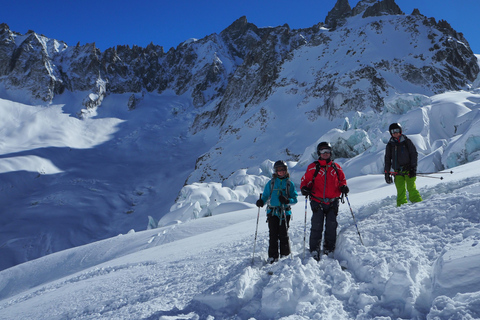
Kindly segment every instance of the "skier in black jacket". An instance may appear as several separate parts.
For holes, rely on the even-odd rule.
[[[385,179],[386,183],[390,184],[394,181],[397,190],[397,206],[407,203],[407,190],[411,202],[420,202],[422,199],[415,185],[416,178],[418,155],[416,148],[412,141],[406,136],[402,134],[402,126],[398,123],[392,123],[389,128],[391,138],[387,144],[385,154]],[[392,173],[394,176],[394,180],[391,177]],[[389,171],[393,168],[393,172]]]

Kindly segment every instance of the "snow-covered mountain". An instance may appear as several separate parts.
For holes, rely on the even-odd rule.
[[[252,203],[270,174],[272,160],[284,159],[289,162],[294,180],[298,182],[319,140],[328,139],[334,146],[337,158],[350,178],[382,172],[382,158],[389,123],[400,121],[420,151],[420,171],[429,172],[453,167],[479,159],[478,102],[478,62],[463,36],[445,22],[425,17],[416,10],[408,15],[403,14],[394,1],[361,0],[352,10],[346,0],[339,0],[324,22],[307,29],[292,30],[287,25],[271,28],[258,28],[243,17],[221,32],[201,39],[190,39],[167,52],[153,44],[144,48],[119,46],[100,52],[93,44],[71,47],[64,43],[33,32],[23,35],[12,31],[3,23],[0,28],[0,200],[0,270],[55,252],[137,230],[168,225],[224,210],[222,203],[234,201],[240,209]]]
[[[286,25],[273,28],[258,28],[243,17],[221,32],[198,40],[187,41],[165,53],[162,47],[151,45],[145,48],[120,46],[101,52],[92,44],[70,47],[66,44],[32,32],[22,35],[13,32],[4,23],[0,29],[1,84],[8,90],[4,98],[25,103],[39,102],[50,103],[67,92],[83,92],[82,100],[74,102],[76,115],[88,116],[88,110],[100,106],[108,95],[129,94],[127,108],[134,109],[146,104],[143,99],[146,95],[165,94],[172,91],[191,100],[186,109],[195,116],[190,133],[197,134],[212,126],[229,145],[231,139],[241,139],[245,130],[257,127],[267,134],[276,131],[271,128],[288,119],[291,127],[299,126],[290,115],[284,118],[275,114],[278,105],[288,104],[300,120],[308,118],[312,128],[317,127],[317,118],[339,119],[352,112],[373,110],[378,113],[384,110],[385,99],[396,94],[415,93],[429,96],[451,90],[465,90],[471,88],[480,70],[476,58],[462,34],[453,30],[447,22],[425,17],[416,10],[406,16],[393,1],[362,0],[351,10],[347,0],[339,0],[326,18],[326,22],[306,29],[292,30]],[[232,173],[231,169],[223,170],[213,163],[224,146],[216,145],[205,155],[198,160],[196,172],[188,181],[213,181],[226,178]],[[239,155],[234,167],[253,165],[258,160]],[[302,150],[289,150],[292,154],[286,153],[287,146],[280,155],[293,160]],[[303,133],[293,137],[297,141],[306,137]],[[22,89],[21,94],[13,94],[18,89]],[[278,101],[286,96],[290,98],[286,101]]]

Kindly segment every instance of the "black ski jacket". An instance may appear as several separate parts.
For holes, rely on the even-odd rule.
[[[396,172],[404,171],[408,171],[417,167],[418,155],[416,148],[412,141],[404,135],[402,134],[398,140],[392,137],[387,144],[385,152],[385,172],[390,172],[390,169],[392,169]]]

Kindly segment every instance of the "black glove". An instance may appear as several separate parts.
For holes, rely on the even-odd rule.
[[[305,186],[301,188],[301,191],[302,195],[306,196],[310,196],[312,193],[312,192],[311,188]]]
[[[344,194],[346,197],[349,191],[349,189],[347,185],[344,185],[340,187],[340,190],[343,196]]]
[[[416,167],[412,167],[409,171],[408,176],[411,178],[416,177]]]
[[[391,173],[386,172],[385,175],[385,180],[387,184],[392,184],[393,182],[393,180],[390,174]]]
[[[285,205],[290,203],[289,199],[282,194],[279,197],[279,199],[280,203]]]
[[[263,207],[264,205],[264,203],[262,199],[260,199],[256,201],[256,206],[259,207]]]

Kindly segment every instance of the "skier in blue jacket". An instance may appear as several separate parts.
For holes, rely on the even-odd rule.
[[[263,207],[265,203],[268,203],[267,210],[267,221],[269,229],[269,237],[268,262],[271,263],[278,260],[280,250],[280,257],[284,257],[290,255],[290,248],[288,232],[289,223],[291,215],[291,209],[290,205],[297,203],[297,193],[293,182],[289,178],[288,168],[286,162],[280,160],[275,162],[274,167],[274,171],[272,179],[266,184],[261,199],[257,200],[256,205],[259,207]]]

